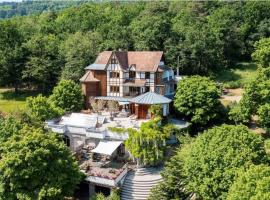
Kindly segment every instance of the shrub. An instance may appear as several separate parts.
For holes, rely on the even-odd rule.
[[[38,97],[31,97],[27,98],[26,103],[26,110],[27,114],[30,118],[32,122],[42,123],[43,122],[46,120],[55,118],[61,116],[64,112],[64,111],[50,102],[49,99],[41,95],[36,96]]]
[[[61,80],[53,90],[53,92],[50,98],[51,101],[55,106],[60,108],[67,112],[79,111],[80,110],[83,108],[83,97],[81,89],[79,85],[74,82],[70,80]]]

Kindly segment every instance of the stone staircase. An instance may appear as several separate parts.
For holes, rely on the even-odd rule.
[[[159,168],[139,168],[135,171],[130,171],[127,175],[124,181],[123,185],[121,189],[121,200],[147,200],[148,197],[150,193],[151,188],[158,184],[162,179],[161,175],[160,174],[161,169]]]

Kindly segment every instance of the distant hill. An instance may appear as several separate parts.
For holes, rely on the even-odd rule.
[[[16,2],[1,2],[0,0],[0,19],[10,18],[14,16],[21,16],[38,13],[41,13],[45,11],[52,10],[56,11],[57,10],[61,10],[65,8],[73,6],[77,6],[89,1],[84,0],[80,1],[34,1],[26,0],[28,1]]]

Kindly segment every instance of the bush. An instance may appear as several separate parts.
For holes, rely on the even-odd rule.
[[[270,104],[265,104],[261,106],[260,106],[258,110],[259,121],[260,125],[264,128],[269,132],[270,128]]]
[[[41,95],[36,96],[38,97],[31,97],[27,98],[26,103],[26,110],[27,114],[30,118],[32,122],[42,123],[43,122],[46,120],[56,118],[60,116],[64,113],[64,111],[50,102],[49,99]]]
[[[235,103],[231,105],[229,109],[229,119],[231,120],[236,124],[247,124],[249,121],[251,116],[249,111],[250,110],[246,108],[240,103]]]
[[[55,106],[60,108],[67,112],[79,111],[80,110],[83,108],[83,97],[81,89],[79,85],[74,82],[70,80],[61,80],[53,90],[53,92],[50,98],[51,101]]]
[[[155,117],[162,117],[162,106],[157,104],[153,105],[152,104],[150,108],[149,109],[150,113]]]

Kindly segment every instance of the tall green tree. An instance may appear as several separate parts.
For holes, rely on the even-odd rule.
[[[0,176],[0,199],[16,199],[23,200],[30,199],[59,200],[64,198],[64,197],[72,195],[76,185],[82,180],[82,175],[76,162],[70,151],[60,139],[58,136],[52,133],[46,134],[40,129],[36,129],[25,127],[20,132],[20,134],[15,135],[6,142],[1,144]]]
[[[22,45],[24,39],[21,32],[20,31],[17,24],[11,20],[6,20],[8,21],[0,21],[0,85],[7,86],[11,86],[15,88],[16,92],[18,88],[22,83],[22,72],[24,69],[25,65],[25,57]]]
[[[238,126],[226,125],[212,128],[199,135],[195,140],[179,149],[176,154],[167,165],[163,174],[164,184],[161,184],[166,192],[168,188],[168,193],[165,192],[165,199],[181,199],[181,194],[183,193],[188,195],[191,193],[195,193],[197,198],[208,199],[226,199],[230,187],[237,178],[237,171],[242,168],[247,168],[254,163],[257,164],[266,163],[267,159],[262,138],[254,133],[249,131],[247,127],[240,125]]]
[[[252,57],[254,61],[258,63],[259,66],[264,67],[270,67],[270,37],[268,38],[264,38],[255,43],[255,50],[252,54]]]
[[[229,190],[227,199],[230,200],[236,200],[234,199],[243,200],[249,199],[252,200],[258,200],[256,199],[264,200],[268,200],[270,195],[270,169],[269,165],[254,165],[247,169],[246,171],[242,170],[238,177]]]
[[[36,86],[43,91],[50,91],[56,83],[58,79],[61,72],[61,63],[59,58],[58,49],[59,41],[55,35],[50,34],[45,36],[40,34],[33,36],[25,45],[25,47],[29,52],[26,65],[26,69],[23,72],[23,78],[28,82]]]
[[[54,87],[52,95],[48,98],[50,98],[50,100],[54,106],[59,108],[67,112],[80,111],[83,107],[83,97],[82,92],[80,86],[73,81],[69,80],[62,80],[56,85],[58,86]]]
[[[96,33],[89,32],[85,33],[79,32],[74,33],[76,34],[70,34],[66,40],[61,44],[60,49],[60,54],[64,57],[65,63],[65,65],[62,71],[61,77],[64,79],[70,79],[76,82],[78,82],[81,77],[84,73],[85,72],[84,68],[94,61],[100,50],[99,45],[101,41],[100,36]]]
[[[142,13],[131,22],[130,27],[132,34],[132,38],[134,42],[134,46],[136,50],[158,50],[163,49],[164,44],[163,44],[167,37],[170,29],[170,26],[168,14],[168,4],[164,2],[162,3],[158,3],[154,2],[156,3],[151,3],[146,6],[145,10],[141,12]]]
[[[193,123],[197,124],[204,125],[217,118],[219,115],[221,108],[221,104],[219,100],[221,92],[217,86],[215,82],[211,81],[209,78],[205,77],[195,76],[185,78],[178,83],[175,97],[174,106],[177,110]]]

